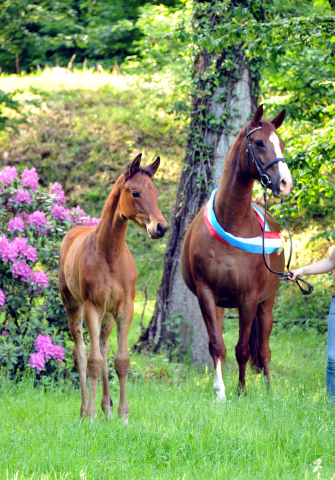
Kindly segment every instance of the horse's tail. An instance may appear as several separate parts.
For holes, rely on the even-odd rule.
[[[256,317],[253,320],[249,338],[250,358],[250,362],[252,367],[256,373],[260,373],[261,371],[261,366],[259,362],[258,353],[258,327]]]

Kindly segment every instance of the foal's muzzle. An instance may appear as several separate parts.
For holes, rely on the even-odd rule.
[[[153,239],[163,238],[167,230],[167,223],[157,222],[155,225],[152,221],[147,227],[147,229],[149,236]]]

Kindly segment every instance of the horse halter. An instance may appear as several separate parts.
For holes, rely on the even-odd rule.
[[[267,165],[263,166],[258,158],[255,153],[251,144],[250,135],[254,132],[261,129],[261,126],[253,129],[249,133],[249,125],[247,125],[246,130],[247,145],[246,156],[246,162],[248,173],[251,176],[249,165],[249,151],[254,163],[260,175],[260,180],[261,184],[264,188],[270,186],[272,182],[271,181],[268,176],[265,172],[272,166],[277,163],[281,161],[284,163],[287,163],[285,158],[277,158],[269,162]]]
[[[264,216],[265,222],[267,215],[267,188],[271,185],[271,181],[265,172],[273,165],[281,161],[286,164],[286,158],[277,158],[269,162],[267,165],[263,166],[253,150],[250,139],[250,135],[254,132],[261,129],[261,126],[249,131],[249,125],[246,126],[246,135],[248,147],[246,151],[246,163],[249,175],[251,176],[249,165],[249,151],[254,163],[260,175],[260,182],[264,189]],[[286,228],[287,229],[290,241],[290,253],[287,265],[286,266],[288,273],[281,272],[277,272],[271,269],[267,262],[265,252],[265,228],[263,228],[262,238],[263,258],[266,268],[273,274],[279,275],[279,279],[288,281],[288,278],[293,274],[290,270],[290,264],[292,256],[293,248],[292,238],[283,209],[283,197],[281,200],[281,208]],[[303,295],[307,295],[311,294],[313,290],[313,286],[306,281],[297,277],[296,282]],[[301,282],[307,286],[308,290],[305,290],[300,284]]]

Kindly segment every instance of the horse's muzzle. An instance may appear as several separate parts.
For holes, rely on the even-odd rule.
[[[167,230],[167,223],[158,222],[157,224],[153,225],[152,221],[147,227],[147,229],[149,236],[153,239],[163,238]]]

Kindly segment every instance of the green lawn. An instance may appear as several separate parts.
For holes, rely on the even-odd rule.
[[[170,363],[163,356],[151,357],[131,355],[131,372],[128,384],[128,399],[131,413],[128,426],[124,426],[117,417],[112,422],[105,421],[101,411],[93,424],[79,420],[80,393],[68,384],[56,385],[49,389],[33,388],[31,378],[17,385],[3,381],[0,404],[2,421],[0,427],[0,479],[28,479],[188,479],[332,479],[335,474],[335,411],[326,402],[324,376],[326,336],[315,333],[314,328],[308,331],[292,328],[288,330],[277,328],[272,337],[272,389],[268,392],[260,376],[252,375],[250,369],[247,376],[248,396],[239,398],[235,393],[237,382],[237,369],[234,357],[234,347],[237,337],[237,320],[228,320],[225,330],[228,355],[224,376],[228,400],[224,406],[216,402],[212,388],[213,379],[210,371],[197,372],[194,368]],[[116,377],[110,381],[115,408],[118,402],[118,384]],[[318,461],[323,468],[313,473]]]

